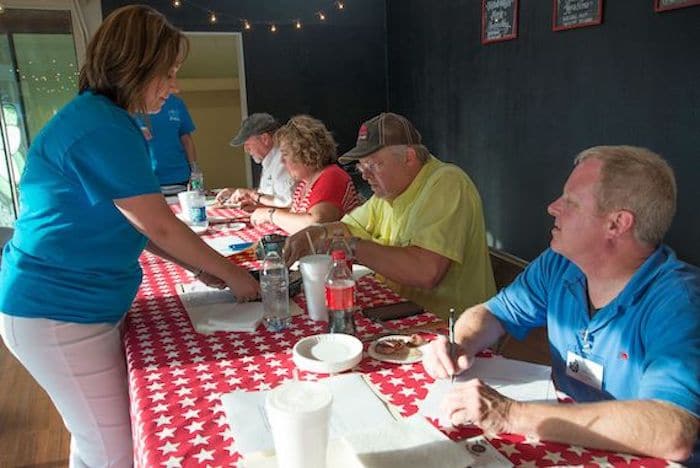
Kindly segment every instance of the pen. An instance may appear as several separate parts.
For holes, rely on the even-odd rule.
[[[448,322],[449,332],[450,354],[450,358],[453,364],[456,365],[455,360],[455,348],[456,348],[454,332],[455,320],[455,312],[454,308],[450,308],[449,313]],[[451,382],[454,383],[455,377],[454,371],[451,377]]]
[[[245,249],[253,245],[253,243],[251,242],[246,242],[242,243],[237,243],[231,244],[227,247],[231,250],[235,250],[233,251]]]

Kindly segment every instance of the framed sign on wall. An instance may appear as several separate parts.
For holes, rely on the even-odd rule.
[[[657,12],[661,12],[676,9],[687,7],[700,5],[700,0],[654,0],[654,10]]]
[[[482,27],[481,40],[482,44],[497,42],[514,39],[517,37],[518,27],[518,0],[482,0]]]
[[[601,24],[602,18],[603,0],[553,0],[553,5],[552,26],[554,31],[558,31],[590,26]]]

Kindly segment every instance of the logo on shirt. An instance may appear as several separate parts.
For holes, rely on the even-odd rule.
[[[570,371],[574,373],[578,373],[579,369],[579,363],[577,360],[573,360],[568,363],[568,367]]]
[[[366,125],[362,124],[359,130],[357,140],[358,142],[367,140],[368,138],[368,129]]]
[[[180,120],[179,111],[175,110],[169,110],[168,113],[169,120],[172,121],[180,122]]]

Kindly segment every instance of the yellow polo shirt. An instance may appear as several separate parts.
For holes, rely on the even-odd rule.
[[[452,263],[447,273],[439,285],[432,289],[409,287],[385,279],[386,283],[400,295],[415,302],[444,319],[448,316],[449,308],[454,307],[458,313],[470,306],[483,302],[494,295],[496,290],[486,241],[485,224],[480,196],[474,184],[464,171],[452,164],[445,163],[431,156],[408,188],[392,202],[373,196],[363,205],[341,218],[354,236],[390,246],[417,246],[451,259]]]

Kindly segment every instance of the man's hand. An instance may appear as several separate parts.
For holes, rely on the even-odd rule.
[[[256,204],[256,199],[258,195],[257,191],[253,189],[245,188],[238,188],[231,194],[230,199],[230,203],[249,204]]]
[[[254,226],[258,226],[267,223],[271,222],[270,217],[270,208],[257,208],[251,213],[250,221]]]
[[[283,251],[285,263],[289,266],[302,257],[311,253],[311,247],[309,243],[309,237],[315,249],[318,249],[322,242],[327,236],[326,228],[321,225],[310,226],[298,232],[287,238]]]
[[[519,403],[504,396],[478,379],[473,379],[463,383],[457,384],[446,396],[441,405],[442,409],[448,414],[453,425],[459,425],[474,424],[480,427],[487,434],[497,434],[510,431],[511,424],[510,419],[513,409]]]
[[[234,191],[233,189],[229,188],[224,188],[220,191],[219,191],[215,199],[216,204],[227,204],[232,195]]]
[[[439,334],[424,350],[423,365],[427,373],[434,378],[439,379],[447,378],[461,373],[468,369],[473,364],[473,356],[468,356],[465,351],[461,346],[455,344],[451,345],[456,347],[455,351],[456,363],[450,357],[450,344],[445,336]]]

